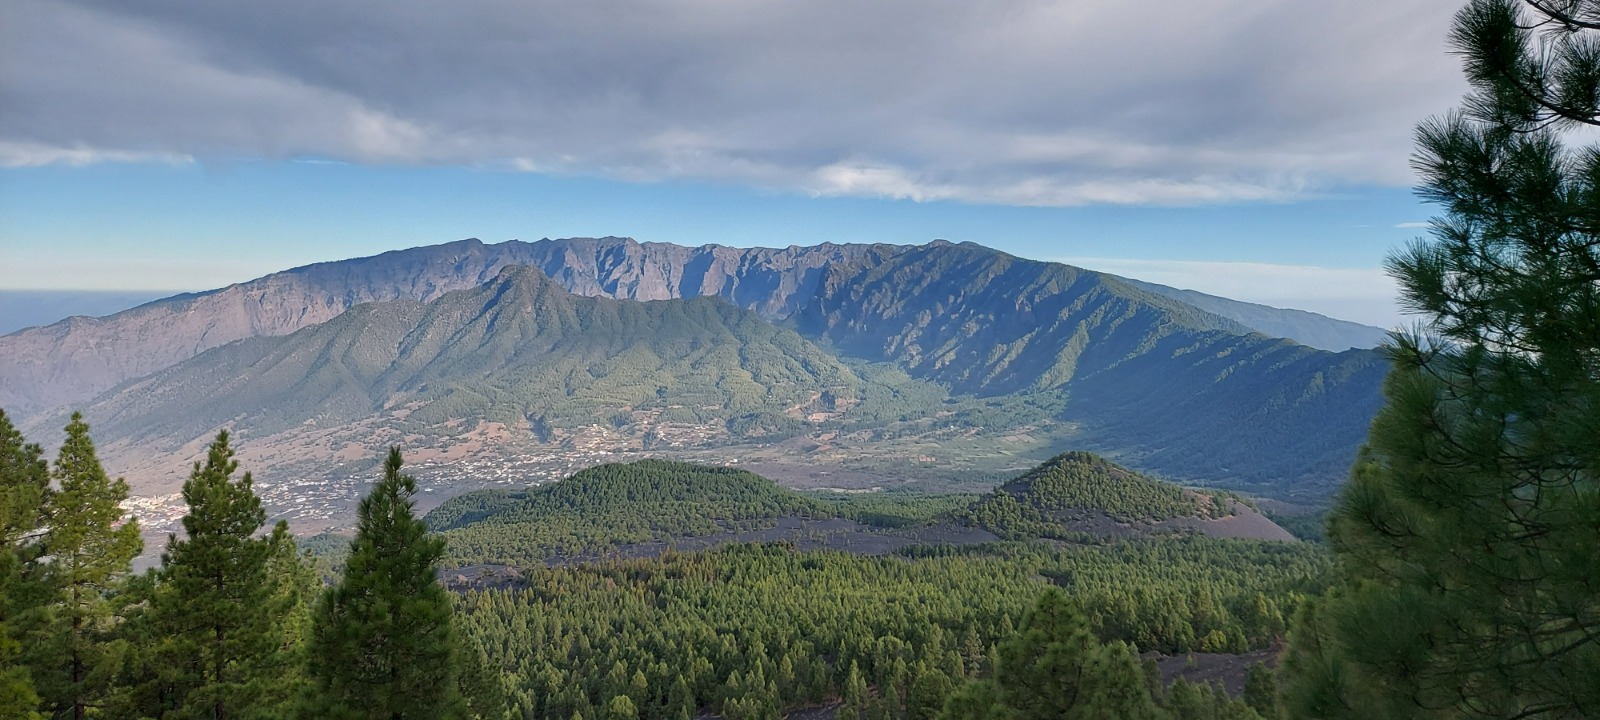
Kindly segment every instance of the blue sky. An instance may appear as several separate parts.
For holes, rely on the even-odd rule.
[[[1418,235],[1431,211],[1413,198],[1408,160],[1413,125],[1456,104],[1463,86],[1443,41],[1456,0],[1394,0],[1361,10],[1287,0],[1193,0],[1152,17],[1120,0],[914,0],[720,3],[713,0],[463,1],[448,7],[422,0],[395,0],[380,17],[355,0],[203,5],[147,0],[13,0],[0,17],[0,289],[206,289],[297,265],[471,237],[492,241],[615,234],[658,242],[743,245],[970,240],[1034,259],[1058,260],[1213,293],[1389,326],[1399,320],[1380,265],[1387,252]]]

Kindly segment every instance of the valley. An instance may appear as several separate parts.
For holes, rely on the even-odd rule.
[[[25,435],[44,439],[81,409],[106,468],[130,483],[121,510],[138,519],[144,550],[134,568],[165,567],[194,530],[193,463],[214,463],[215,439],[224,429],[264,517],[299,539],[302,579],[349,577],[375,491],[396,481],[390,447],[403,448],[407,512],[421,516],[440,556],[425,580],[448,588],[463,647],[474,648],[474,701],[531,717],[698,717],[710,708],[726,717],[911,713],[997,672],[996,654],[1054,588],[1070,592],[1095,635],[1138,644],[1159,703],[1227,708],[1242,719],[1260,715],[1238,697],[1282,638],[1295,609],[1325,582],[1327,555],[1258,508],[1319,508],[1342,479],[1377,405],[1386,362],[1372,349],[1325,350],[1261,333],[1246,321],[1340,346],[1361,329],[1208,296],[1192,298],[1069,266],[1024,260],[972,244],[852,245],[778,249],[691,248],[610,238],[487,245],[471,240],[292,270],[216,291],[169,298],[99,319],[77,318],[0,337],[0,401],[14,404]]]
[[[375,489],[391,482],[403,448],[406,512],[421,516],[438,555],[425,581],[448,589],[464,647],[476,648],[477,700],[534,717],[590,716],[628,699],[637,717],[732,716],[901,717],[986,683],[1005,667],[995,657],[1052,598],[1068,597],[1096,653],[1138,647],[1113,675],[1143,674],[1147,695],[1182,719],[1270,716],[1262,691],[1297,609],[1329,583],[1325,511],[1376,414],[1388,361],[1374,349],[1325,350],[1259,332],[1250,322],[1338,345],[1367,331],[1311,317],[1149,286],[1060,264],[1027,261],[969,243],[736,250],[583,239],[497,246],[466,242],[304,268],[211,293],[174,297],[102,319],[76,319],[0,337],[0,395],[20,404],[25,435],[39,438],[80,407],[107,468],[130,482],[121,510],[138,519],[144,550],[132,567],[164,567],[194,517],[191,464],[215,462],[213,438],[225,430],[263,516],[298,538],[305,578],[349,575]],[[13,380],[42,371],[80,380],[66,390],[14,392]],[[130,334],[159,344],[159,353],[111,344]],[[32,352],[64,353],[65,362],[37,363]]]
[[[1014,257],[972,244],[834,245],[780,249],[693,248],[606,237],[492,245],[466,241],[296,269],[213,292],[176,296],[101,319],[77,318],[0,337],[0,403],[47,445],[69,410],[83,409],[109,466],[130,479],[139,502],[170,528],[183,471],[219,429],[232,430],[273,514],[314,529],[343,523],[387,446],[404,446],[431,503],[480,487],[546,482],[587,466],[616,459],[664,457],[716,464],[760,464],[796,486],[976,493],[1065,449],[1095,450],[1170,480],[1304,502],[1320,502],[1342,478],[1376,406],[1384,361],[1370,350],[1326,351],[1256,333],[1244,321],[1266,324],[1272,310],[1211,297],[1205,310],[1112,276]],[[1332,338],[1349,327],[1286,311],[1277,324]]]

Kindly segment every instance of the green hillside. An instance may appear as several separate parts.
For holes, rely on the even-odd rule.
[[[1232,336],[1248,336],[1249,328],[1169,298],[1132,287],[1117,278],[1069,266],[1027,260],[976,245],[935,244],[911,249],[865,269],[834,266],[822,286],[818,300],[799,313],[797,325],[805,335],[829,339],[843,355],[897,362],[915,376],[946,384],[956,392],[988,396],[1051,389],[1146,351],[1161,337],[1217,331]]]
[[[741,470],[662,460],[645,460],[626,464],[607,464],[583,470],[560,482],[525,491],[481,491],[453,498],[426,516],[431,529],[443,533],[456,557],[522,559],[597,552],[617,545],[710,535],[774,518],[800,514],[836,514],[836,509],[776,485],[769,479]]]
[[[1278,492],[1299,484],[1324,493],[1342,479],[1380,402],[1379,386],[1388,364],[1377,351],[1328,352],[1254,333],[1235,322],[1109,276],[1063,265],[1026,260],[972,244],[915,247],[869,268],[838,267],[823,281],[818,299],[796,317],[800,332],[827,342],[842,355],[898,364],[914,378],[940,383],[957,392],[992,398],[1068,396],[1058,417],[1080,428],[1072,444],[1119,455],[1140,468],[1189,481]]]
[[[1080,540],[1093,532],[1083,523],[1105,518],[1120,523],[1142,523],[1202,515],[1211,509],[1198,495],[1173,484],[1155,480],[1087,452],[1070,452],[1059,455],[1020,476],[979,500],[964,515],[968,522],[1010,539],[1045,538]]]
[[[585,469],[557,483],[523,491],[484,491],[451,499],[426,516],[432,530],[443,531],[479,522],[500,523],[538,522],[559,514],[596,516],[622,512],[648,515],[653,522],[667,524],[687,509],[699,520],[739,520],[817,510],[819,503],[777,485],[767,478],[742,470],[666,460],[649,459],[625,464],[606,464]]]
[[[1140,649],[1169,652],[1236,652],[1272,646],[1307,593],[1317,591],[1329,561],[1313,545],[1185,538],[1134,541],[1095,547],[1008,544],[1003,547],[947,549],[918,557],[867,557],[837,552],[798,552],[779,546],[744,545],[655,558],[600,562],[580,567],[528,568],[525,586],[468,593],[459,599],[456,614],[465,635],[487,648],[492,664],[506,668],[513,708],[522,717],[591,717],[621,692],[639,696],[640,718],[703,717],[753,706],[761,710],[737,717],[775,717],[832,702],[847,692],[853,668],[898,717],[918,677],[975,678],[993,671],[990,647],[1014,633],[1029,603],[1051,585],[1064,587],[1081,602],[1096,636],[1135,642]]]
[[[1365,350],[1329,353],[1280,339],[1212,336],[1198,338],[1171,336],[1155,344],[1148,351],[1070,385],[1072,400],[1062,418],[1083,424],[1084,432],[1077,440],[1085,448],[1115,453],[1126,463],[1171,477],[1263,494],[1323,496],[1342,482],[1382,398],[1376,390],[1389,366],[1378,351]]]
[[[377,416],[389,418],[406,433],[430,433],[460,419],[498,421],[548,438],[561,430],[596,425],[618,427],[645,413],[656,424],[704,425],[705,436],[780,437],[816,412],[833,418],[846,409],[869,413],[872,402],[860,403],[862,380],[838,359],[791,331],[772,325],[753,313],[711,298],[642,302],[573,296],[533,268],[511,267],[482,287],[449,293],[428,304],[399,301],[358,306],[328,322],[283,337],[257,338],[223,346],[104,395],[87,412],[107,438],[186,442],[226,423],[259,436],[302,426],[333,427]],[[890,403],[895,392],[872,394]]]

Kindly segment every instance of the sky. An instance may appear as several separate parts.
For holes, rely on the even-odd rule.
[[[1029,258],[1059,261],[1245,300],[1301,308],[1386,327],[1401,321],[1381,265],[1386,254],[1423,234],[1434,210],[1415,199],[1409,160],[1414,125],[1457,105],[1465,86],[1444,42],[1455,0],[1397,0],[1309,4],[1299,0],[1194,0],[1160,8],[1117,0],[658,0],[386,2],[381,12],[354,0],[200,3],[171,0],[8,0],[0,5],[0,289],[194,290],[216,287],[294,266],[452,240],[619,235],[663,243],[779,246],[833,242],[973,241]]]

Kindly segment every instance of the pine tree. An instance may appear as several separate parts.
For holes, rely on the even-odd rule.
[[[186,668],[175,667],[171,661],[173,654],[168,648],[170,641],[156,623],[152,606],[156,604],[158,595],[170,589],[160,581],[158,568],[151,568],[145,572],[128,578],[118,595],[115,611],[121,616],[114,636],[126,645],[120,675],[116,680],[117,691],[103,707],[105,717],[160,718],[176,709],[180,684],[178,680]]]
[[[1423,338],[1397,337],[1384,406],[1329,524],[1340,580],[1322,601],[1303,610],[1294,629],[1283,694],[1290,714],[1311,717],[1600,717],[1600,498],[1600,146],[1575,146],[1572,130],[1600,124],[1600,3],[1595,0],[1472,0],[1456,17],[1450,40],[1463,59],[1471,90],[1462,110],[1420,126],[1415,166],[1423,179],[1421,195],[1442,207],[1429,240],[1419,241],[1389,262],[1406,306],[1424,316]]]
[[[48,494],[49,470],[41,448],[36,444],[27,443],[24,437],[13,425],[4,411],[0,409],[0,543],[8,553],[14,556],[21,550],[23,545],[37,540],[42,527],[43,504]]]
[[[849,666],[843,688],[843,703],[837,715],[848,720],[861,720],[862,715],[865,711],[869,693],[867,684],[856,661],[852,660]]]
[[[667,716],[674,718],[678,716],[692,716],[696,709],[693,694],[689,688],[686,679],[680,673],[675,679],[669,690],[667,697]]]
[[[265,612],[273,618],[272,637],[277,646],[272,656],[274,666],[264,669],[263,690],[268,696],[280,700],[275,704],[280,710],[302,700],[310,690],[310,680],[306,671],[312,638],[314,611],[323,588],[312,559],[300,553],[286,523],[280,520],[269,537],[270,549],[266,572],[270,592]]]
[[[85,421],[74,412],[52,474],[58,488],[48,496],[44,512],[48,530],[42,542],[46,563],[42,578],[50,595],[28,623],[25,657],[45,710],[53,716],[81,720],[110,696],[126,645],[110,636],[115,624],[111,595],[143,547],[136,519],[125,519],[120,505],[128,496],[128,486],[122,479],[110,480],[98,461]]]
[[[1156,716],[1157,711],[1145,688],[1143,673],[1124,645],[1102,647],[1090,630],[1087,619],[1061,592],[1052,590],[1042,595],[1025,620],[1020,634],[1001,647],[1000,671],[996,676],[1003,700],[1022,718],[1132,718]]]
[[[1249,667],[1241,699],[1263,717],[1272,718],[1280,716],[1280,709],[1277,699],[1278,690],[1276,674],[1262,663],[1256,663]]]
[[[1132,646],[1119,640],[1094,648],[1089,659],[1083,688],[1087,696],[1079,700],[1086,710],[1080,717],[1091,718],[1118,718],[1129,719],[1162,717],[1162,713],[1148,690],[1137,653]]]
[[[477,720],[498,720],[504,713],[507,706],[507,698],[499,669],[493,665],[482,647],[472,643],[462,642],[459,671],[461,693],[467,705],[468,716]]]
[[[980,679],[967,682],[959,687],[951,694],[939,716],[940,720],[1010,720],[1016,716],[1013,710],[1001,700],[998,687],[992,679]]]
[[[1002,644],[994,678],[967,683],[952,695],[940,717],[946,720],[975,720],[979,718],[1014,718],[1018,720],[1095,720],[1099,719],[1136,720],[1160,718],[1164,715],[1151,696],[1135,652],[1122,642],[1102,645],[1090,631],[1087,618],[1059,590],[1051,590],[1042,595],[1024,619],[1020,632]]]
[[[28,668],[19,661],[22,647],[16,636],[22,631],[16,622],[29,606],[23,570],[37,555],[37,537],[43,525],[42,513],[49,482],[48,466],[38,445],[27,443],[21,433],[16,430],[4,412],[0,409],[0,717],[30,720],[37,717],[39,701]]]
[[[21,650],[21,644],[8,633],[0,634],[0,717],[13,718],[20,720],[35,720],[41,717],[38,713],[40,698],[34,690],[31,677],[26,667],[17,660]]]
[[[619,695],[612,698],[606,707],[605,720],[637,720],[638,713],[632,700],[627,695]]]
[[[268,692],[271,680],[290,670],[281,636],[284,609],[273,604],[274,587],[268,570],[276,544],[287,538],[256,536],[267,519],[249,473],[235,480],[237,465],[227,431],[222,431],[211,445],[205,463],[196,462],[182,492],[189,509],[183,520],[184,537],[170,536],[159,577],[167,587],[153,597],[152,609],[155,625],[165,640],[163,663],[181,670],[170,699],[176,704],[175,717],[231,718],[266,715],[284,696]]]
[[[428,535],[426,526],[413,513],[414,479],[401,473],[402,457],[398,448],[390,449],[382,479],[359,505],[357,530],[342,579],[324,594],[315,616],[311,671],[316,688],[316,713],[323,717],[389,719],[458,717],[462,711],[455,668],[455,642],[452,634],[450,599],[435,577],[444,546],[442,539]]]
[[[916,673],[907,693],[906,708],[906,720],[932,720],[937,716],[952,688],[948,676],[936,669],[925,669]]]

